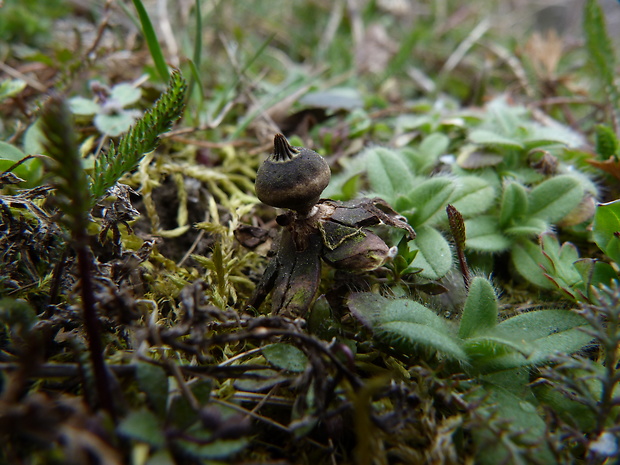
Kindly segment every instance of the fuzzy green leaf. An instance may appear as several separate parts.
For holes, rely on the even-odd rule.
[[[117,149],[112,144],[107,153],[102,154],[96,161],[91,186],[92,199],[94,203],[104,196],[109,189],[114,186],[123,175],[136,168],[145,153],[152,152],[159,144],[159,136],[170,129],[173,123],[182,115],[186,90],[186,83],[179,71],[175,70],[170,76],[170,81],[167,89],[155,103],[152,109],[146,112],[129,130],[121,139]]]
[[[459,331],[459,337],[465,339],[477,335],[484,334],[497,325],[498,313],[498,300],[492,285],[486,278],[476,277],[471,281],[460,324]]]
[[[407,352],[418,350],[422,348],[438,352],[450,358],[462,361],[466,360],[466,356],[460,346],[457,338],[451,332],[446,320],[441,317],[431,310],[416,302],[407,299],[391,300],[386,299],[386,304],[377,308],[377,322],[376,329],[381,339],[391,342]]]
[[[605,160],[620,155],[620,144],[617,137],[613,131],[613,130],[606,126],[602,125],[598,125],[595,127],[596,139],[596,147],[595,149],[600,159]]]
[[[528,212],[528,203],[527,192],[524,186],[516,182],[511,182],[505,185],[502,197],[500,212],[499,223],[500,227],[504,227],[510,223],[510,222],[523,217]]]
[[[449,335],[450,331],[446,320],[433,311],[419,303],[408,299],[402,299],[392,300],[385,298],[383,304],[376,308],[377,313],[376,320],[377,324],[381,325],[394,322],[408,322],[427,326],[439,332]]]
[[[545,289],[556,289],[556,286],[545,276],[540,264],[548,264],[549,262],[543,254],[539,245],[527,240],[522,240],[513,245],[511,252],[512,263],[519,274],[531,283]]]
[[[506,228],[502,231],[507,235],[513,237],[518,237],[531,238],[536,237],[543,233],[549,229],[549,224],[545,221],[539,218],[531,217],[533,218],[525,218],[520,220],[517,225]]]
[[[455,338],[424,325],[405,321],[394,321],[378,325],[379,337],[405,353],[414,353],[422,349],[435,351],[451,359],[461,361],[467,361],[467,355],[460,346]]]
[[[519,140],[505,136],[489,130],[483,129],[478,129],[470,132],[469,136],[469,140],[474,143],[485,146],[497,146],[510,149],[522,149],[523,145]]]
[[[490,216],[479,216],[465,221],[466,234],[466,246],[471,249],[484,252],[499,252],[508,249],[513,242],[500,232],[496,217]]]
[[[414,181],[414,176],[410,171],[402,157],[399,153],[382,147],[378,147],[371,150],[367,155],[367,163],[368,177],[372,191],[391,203],[399,192],[405,192],[410,189]]]
[[[523,340],[517,340],[509,335],[502,334],[492,329],[488,335],[475,336],[465,339],[463,346],[465,351],[471,359],[474,366],[482,371],[493,371],[490,367],[505,369],[518,367],[527,365],[526,356],[533,350],[530,344]]]
[[[354,293],[349,298],[348,305],[354,315],[373,330],[379,339],[388,343],[406,353],[411,353],[422,349],[437,352],[449,358],[466,362],[466,356],[457,338],[452,333],[447,321],[433,311],[414,301],[406,299],[392,300],[373,293]]]
[[[443,214],[446,206],[456,186],[452,179],[445,177],[434,177],[424,181],[411,190],[407,195],[410,203],[415,207],[415,211],[409,219],[411,224],[417,228],[425,224],[432,225],[439,216]]]
[[[417,173],[423,174],[427,174],[431,171],[432,167],[436,165],[438,159],[441,155],[445,154],[448,149],[450,141],[446,135],[441,133],[432,133],[422,140],[421,144],[416,148],[404,149],[402,152],[409,160],[411,164],[415,167]]]
[[[604,253],[615,262],[620,264],[620,199],[612,202],[601,204],[597,206],[594,218],[593,231],[593,237],[595,242]]]
[[[298,348],[289,344],[281,343],[275,343],[263,347],[261,350],[268,362],[277,367],[292,372],[303,372],[306,368],[309,362],[305,354]]]
[[[538,185],[530,192],[529,199],[529,215],[543,219],[551,223],[555,223],[563,218],[580,204],[584,194],[584,190],[582,184],[575,177],[568,175],[560,175],[547,180]]]
[[[530,344],[533,349],[528,358],[528,364],[537,365],[546,362],[556,353],[564,353],[571,354],[581,349],[592,340],[592,336],[578,329],[587,326],[587,321],[576,313],[566,310],[549,309],[529,312],[512,317],[499,324],[496,330],[499,334],[503,334],[517,340],[522,340]]]
[[[433,280],[439,279],[446,275],[452,266],[452,256],[449,244],[443,236],[434,228],[427,226],[416,228],[417,235],[415,240],[408,243],[409,252],[419,251],[410,266],[415,267],[422,268],[422,271],[418,274],[422,277]]]
[[[464,217],[468,217],[481,214],[488,210],[494,204],[496,197],[496,192],[492,185],[484,179],[476,176],[463,176],[458,179],[458,183],[448,202],[455,207]]]

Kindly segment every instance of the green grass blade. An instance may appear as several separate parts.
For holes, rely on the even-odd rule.
[[[201,34],[202,30],[202,15],[200,3],[200,0],[195,0],[196,31],[194,42],[194,46],[193,61],[198,69],[200,68],[202,52],[202,38]]]
[[[148,47],[155,64],[157,71],[164,82],[167,82],[170,76],[168,67],[166,63],[154,29],[147,12],[141,0],[132,0],[135,6],[139,16],[142,27],[143,33],[147,42]]]
[[[188,60],[189,65],[192,78],[188,85],[188,95],[191,95],[192,89],[195,82],[198,86],[198,92],[202,101],[204,98],[204,93],[203,88],[201,82],[197,64],[192,60]]]
[[[202,30],[202,15],[200,3],[200,0],[195,0],[195,22],[196,20],[195,28],[196,28],[194,40],[194,47],[192,59],[188,59],[191,75],[188,86],[188,94],[190,97],[193,93],[194,85],[198,84],[199,95],[201,102],[204,98],[204,93],[199,71],[200,69],[202,54],[202,38],[201,34]]]
[[[584,29],[586,40],[586,47],[590,58],[597,72],[592,75],[597,75],[601,76],[602,82],[609,99],[614,112],[615,123],[618,123],[617,107],[620,105],[620,90],[615,82],[616,57],[614,51],[613,45],[608,33],[603,12],[597,0],[587,0],[584,13]]]

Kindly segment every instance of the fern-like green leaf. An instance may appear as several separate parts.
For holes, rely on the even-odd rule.
[[[124,174],[136,168],[144,154],[153,151],[159,144],[159,136],[170,129],[172,125],[183,113],[187,84],[178,70],[173,70],[167,89],[157,101],[151,110],[147,111],[130,129],[120,140],[117,148],[112,144],[107,153],[103,154],[96,160],[93,177],[91,181],[91,192],[93,204],[105,196],[108,190],[115,185]]]

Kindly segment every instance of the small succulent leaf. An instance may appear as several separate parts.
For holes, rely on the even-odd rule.
[[[549,263],[548,259],[543,254],[540,246],[528,240],[521,240],[514,244],[511,250],[511,257],[513,265],[519,274],[532,284],[542,288],[552,290],[557,288],[545,275],[540,265]]]
[[[412,267],[422,268],[422,271],[418,274],[422,277],[432,280],[438,280],[447,274],[452,265],[452,254],[449,244],[439,231],[429,226],[424,226],[415,229],[417,234],[416,239],[408,244],[409,252],[412,253],[417,250],[417,254],[411,264]]]
[[[594,241],[603,252],[612,260],[620,265],[620,199],[615,201],[606,203],[598,204],[596,208],[596,212],[594,217],[593,230],[593,237]]]
[[[120,435],[138,441],[147,443],[152,446],[157,447],[162,447],[165,443],[165,437],[159,421],[157,417],[153,412],[144,409],[130,412],[118,425],[118,431]]]
[[[121,83],[112,87],[110,94],[110,98],[115,100],[119,103],[124,107],[131,105],[135,103],[141,99],[142,93],[141,89],[129,83]]]
[[[367,155],[367,163],[368,177],[371,189],[380,196],[390,203],[395,199],[398,193],[408,190],[413,183],[414,177],[399,153],[382,147],[378,147],[371,150]]]
[[[472,142],[484,146],[494,146],[511,149],[523,149],[523,144],[518,139],[502,135],[490,130],[482,129],[478,129],[470,132],[468,138]]]
[[[529,343],[534,349],[527,359],[531,365],[537,365],[548,361],[554,355],[558,353],[573,353],[590,343],[593,337],[578,328],[588,326],[587,320],[575,313],[567,310],[548,309],[528,312],[509,318],[498,325],[497,332]]]
[[[545,221],[539,218],[529,217],[521,220],[518,225],[512,226],[504,229],[503,232],[508,236],[519,238],[530,238],[537,237],[549,229],[550,225]]]
[[[467,235],[466,246],[473,250],[485,252],[498,252],[509,249],[512,243],[509,238],[502,234],[497,223],[497,217],[485,215],[476,217],[465,221],[466,237]]]
[[[289,344],[283,343],[275,343],[262,347],[261,351],[269,363],[281,369],[291,372],[303,372],[306,368],[309,362],[305,354],[298,348]]]
[[[609,286],[613,281],[618,279],[618,274],[610,264],[594,259],[588,258],[584,258],[576,261],[573,265],[574,267],[580,275],[583,283],[580,288],[588,299],[592,298],[590,290],[591,286],[598,287],[601,285]]]
[[[139,389],[146,394],[148,399],[154,410],[160,418],[163,418],[166,408],[168,396],[168,378],[164,369],[156,365],[144,362],[137,362],[137,381]]]
[[[476,176],[464,176],[459,178],[458,184],[450,197],[449,201],[464,217],[468,217],[481,214],[485,212],[494,204],[496,197],[495,190],[488,181]]]
[[[573,266],[574,262],[580,258],[576,247],[571,243],[567,242],[561,245],[557,237],[553,234],[549,233],[545,233],[540,236],[540,242],[544,256],[550,261],[549,266],[545,263],[543,263],[548,273],[555,277],[560,278],[565,286],[571,287],[575,284],[581,281],[581,277],[579,273]]]
[[[426,325],[404,321],[392,321],[377,325],[378,338],[407,354],[415,353],[421,350],[431,350],[440,354],[447,358],[463,362],[467,362],[467,355],[460,346],[456,338]]]
[[[545,181],[538,185],[530,192],[529,199],[529,215],[554,223],[562,219],[578,206],[584,195],[584,189],[582,183],[575,177],[568,175],[559,175]]]
[[[84,98],[84,97],[77,96],[68,100],[69,107],[72,113],[76,115],[90,116],[99,113],[101,110],[101,106],[96,102],[91,99]]]
[[[518,182],[509,182],[505,186],[503,191],[500,210],[499,225],[503,228],[515,220],[517,220],[525,216],[528,210],[528,201],[526,188]]]
[[[477,277],[472,280],[470,284],[461,319],[458,333],[460,338],[465,339],[478,335],[482,335],[486,333],[497,325],[498,311],[498,300],[494,289],[492,285],[487,279],[481,277]]]
[[[416,209],[409,219],[411,224],[417,227],[427,224],[431,227],[441,215],[442,216],[446,206],[456,186],[452,179],[445,177],[435,177],[426,180],[419,184],[408,193],[408,197],[410,198]]]

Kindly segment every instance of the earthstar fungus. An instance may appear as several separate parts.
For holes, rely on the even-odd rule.
[[[274,151],[258,170],[255,188],[258,197],[264,204],[290,210],[276,217],[277,223],[284,228],[279,238],[274,244],[274,254],[254,292],[248,304],[256,308],[260,306],[270,292],[272,292],[272,313],[283,314],[294,317],[304,316],[314,301],[320,281],[321,259],[335,268],[358,272],[370,271],[379,267],[395,255],[395,248],[389,248],[382,239],[367,228],[382,224],[404,230],[410,240],[416,236],[408,222],[380,198],[364,198],[343,202],[319,198],[330,180],[330,169],[325,160],[317,153],[307,148],[291,146],[282,134],[277,134],[274,139]]]

